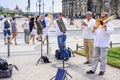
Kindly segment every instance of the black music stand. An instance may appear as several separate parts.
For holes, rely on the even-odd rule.
[[[44,62],[42,58],[43,54],[43,46],[42,39],[42,35],[41,38],[41,55],[39,59],[38,59],[36,64],[37,66],[40,61],[43,63]]]
[[[65,34],[67,30],[64,24],[62,18],[59,22],[59,20],[57,20],[58,26],[61,32],[63,32],[63,36]],[[66,59],[64,55],[64,58],[62,60],[63,67],[62,65],[64,71],[65,69],[65,61]],[[72,77],[67,71],[66,69],[65,79],[66,78],[67,80],[67,75],[72,78]],[[65,50],[65,43],[63,43],[63,44],[62,47],[63,45],[63,50]],[[54,76],[49,80],[53,80],[56,76]],[[65,51],[64,54],[65,56]],[[60,23],[60,21],[61,21],[61,22]]]
[[[40,61],[43,63],[44,63],[44,61],[42,57],[43,57],[43,46],[42,39],[43,41],[42,37],[41,35],[41,56],[38,60],[36,64],[37,66]],[[47,54],[49,53],[49,49],[48,46],[49,48],[48,36],[46,36],[47,40]],[[39,24],[42,28],[43,29],[44,28],[42,23],[40,22]]]

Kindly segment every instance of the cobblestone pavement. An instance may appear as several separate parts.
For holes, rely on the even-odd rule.
[[[35,45],[30,44],[28,45],[24,44],[23,40],[21,39],[18,40],[19,44],[20,45],[16,45],[12,44],[11,47],[11,57],[9,58],[5,57],[7,56],[7,46],[2,43],[0,43],[0,57],[7,59],[8,62],[17,65],[19,69],[19,71],[14,70],[12,78],[4,79],[0,79],[1,80],[48,80],[56,74],[57,70],[56,66],[57,67],[62,67],[62,61],[59,61],[54,58],[55,51],[57,48],[57,43],[55,38],[50,38],[50,52],[48,57],[52,63],[46,64],[39,63],[37,66],[35,65],[40,56],[40,42],[37,42],[37,40]],[[99,70],[99,66],[95,74],[91,75],[87,75],[86,72],[86,71],[90,69],[90,66],[88,65],[83,65],[83,64],[86,60],[86,58],[82,56],[78,55],[75,55],[75,57],[70,58],[70,60],[64,63],[68,63],[65,65],[66,67],[69,66],[66,69],[70,75],[72,75],[73,78],[70,78],[68,75],[68,80],[120,80],[119,75],[120,77],[120,69],[115,68],[108,65],[107,66],[107,70],[105,75],[103,76],[98,76]],[[76,44],[79,43],[79,45],[82,45],[82,39],[76,40],[73,39],[73,37],[69,37],[67,41],[67,46],[71,47],[74,51],[76,48]],[[119,35],[112,35],[112,40],[116,41],[120,41],[115,39],[119,37],[120,37]],[[46,55],[46,43],[43,47],[43,54]]]

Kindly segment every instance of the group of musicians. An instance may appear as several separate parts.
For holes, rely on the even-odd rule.
[[[84,21],[83,20],[79,26],[82,31],[84,47],[84,50],[86,54],[86,57],[87,61],[83,64],[90,64],[91,68],[88,72],[87,70],[87,74],[94,74],[97,68],[99,60],[100,60],[100,70],[99,75],[104,75],[104,74],[106,70],[107,58],[108,44],[109,46],[110,35],[111,35],[113,31],[113,27],[112,22],[111,24],[108,20],[108,22],[104,23],[105,20],[109,18],[109,14],[106,12],[101,12],[101,16],[100,20],[103,22],[103,26],[101,29],[98,24],[97,26],[96,24],[96,20],[92,18],[92,12],[88,11],[86,14],[86,19]],[[57,16],[58,17],[53,23],[54,26],[56,30],[58,45],[60,52],[60,58],[62,58],[68,60],[69,58],[68,51],[66,49],[66,40],[67,36],[66,36],[67,20],[66,21],[65,17],[63,17],[62,13],[58,13]],[[62,22],[63,23],[58,23],[58,22]],[[63,26],[60,25],[63,24]],[[47,29],[46,30],[47,32]]]
[[[105,23],[103,22],[109,18],[109,14],[106,12],[102,12],[101,15],[101,20],[103,23],[102,29],[101,27],[98,26],[100,25],[96,25],[96,20],[92,18],[92,12],[87,12],[86,15],[86,20],[84,20],[80,26],[81,29],[83,33],[83,40],[84,46],[84,50],[86,54],[87,61],[83,64],[90,64],[91,66],[91,68],[88,72],[87,70],[87,74],[94,74],[97,68],[99,60],[100,60],[100,70],[99,75],[104,75],[104,74],[106,70],[107,58],[108,44],[109,46],[110,35],[112,34],[113,30],[113,24],[108,21],[108,22]]]
[[[80,25],[79,26],[82,31],[83,38],[84,48],[84,49],[86,56],[87,61],[83,64],[90,64],[91,68],[88,72],[87,70],[87,74],[94,74],[97,68],[99,60],[100,60],[100,71],[98,75],[104,75],[105,71],[106,71],[107,57],[108,46],[109,44],[110,36],[112,33],[114,29],[113,30],[113,25],[112,23],[108,21],[109,22],[103,22],[109,18],[109,14],[106,12],[101,12],[101,19],[100,19],[103,23],[102,29],[99,25],[96,25],[96,20],[92,18],[92,12],[88,11],[86,14],[86,19],[80,23],[82,24]],[[65,56],[64,57],[68,59],[68,56],[65,55],[64,54],[66,53],[64,49],[67,49],[66,48],[65,46],[63,49],[63,45],[61,44],[65,44],[66,40],[66,33],[61,32],[58,26],[59,26],[55,20],[54,26],[55,26],[58,37],[58,44],[60,51],[61,57],[63,57],[63,55]],[[63,16],[61,13],[59,14],[58,15],[58,20],[62,19],[65,25],[66,28],[67,26],[67,21]]]

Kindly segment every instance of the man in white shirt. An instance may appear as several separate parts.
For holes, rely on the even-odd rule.
[[[11,37],[11,26],[10,22],[7,18],[7,15],[4,15],[4,19],[2,21],[2,28],[4,36],[4,43],[7,44],[6,41],[6,37]],[[11,42],[10,41],[10,43],[11,43]]]
[[[46,26],[44,30],[45,39],[44,37],[43,42],[44,43],[46,39],[47,39],[50,34],[50,29],[49,29],[51,25],[50,22],[50,17],[49,19],[48,14],[45,15],[45,20],[44,18]]]
[[[99,59],[100,59],[100,64],[101,62],[100,67],[100,71],[99,75],[104,75],[105,70],[106,72],[107,59],[107,55],[108,47],[110,38],[110,34],[111,35],[113,31],[113,27],[112,23],[108,22],[106,23],[104,23],[103,28],[97,27],[99,26],[94,26],[93,31],[94,35],[95,33],[94,44],[94,53],[92,63],[91,70],[87,71],[87,74],[94,74],[97,68]],[[109,17],[107,12],[102,12],[101,15],[101,20],[104,21]]]
[[[94,37],[94,34],[92,33],[92,29],[95,24],[95,21],[92,17],[92,12],[88,11],[86,14],[86,18],[88,18],[82,22],[80,28],[81,26],[83,38],[84,48],[84,50],[86,55],[87,61],[83,64],[90,64],[92,62],[93,50],[93,45],[94,39],[93,41]]]
[[[58,15],[58,19],[54,21],[54,26],[56,30],[57,37],[59,50],[60,50],[60,58],[63,59],[68,60],[69,58],[68,52],[66,48],[66,41],[67,35],[66,37],[66,32],[60,30],[59,25],[57,21],[61,20],[59,21],[63,20],[62,21],[66,29],[67,25],[67,20],[63,17],[62,13],[58,13],[57,17]]]

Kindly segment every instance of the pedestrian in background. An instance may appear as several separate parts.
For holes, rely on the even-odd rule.
[[[41,39],[43,31],[43,25],[41,21],[41,16],[37,16],[36,19],[35,24],[37,28],[37,33],[38,37],[36,39],[39,41],[41,41]]]
[[[7,15],[4,15],[4,19],[2,21],[2,28],[4,36],[4,43],[7,44],[6,41],[6,37],[10,37],[11,39],[11,28],[10,19],[9,21]],[[10,41],[10,43],[11,43],[11,42]]]
[[[25,18],[25,20],[23,24],[22,25],[22,26],[24,30],[24,40],[26,44],[29,44],[29,23],[27,18]]]
[[[12,35],[11,42],[14,38],[15,45],[19,45],[17,43],[17,36],[18,30],[17,26],[16,19],[14,16],[12,19],[11,25],[12,31]]]
[[[37,30],[37,28],[34,21],[34,17],[33,16],[30,20],[29,25],[30,33],[29,31],[30,36],[29,43],[32,39],[32,44],[35,44],[35,36],[37,32],[36,28]]]
[[[45,26],[44,31],[44,33],[45,37],[42,42],[44,45],[45,40],[47,39],[50,34],[50,29],[49,29],[51,25],[50,18],[49,19],[48,14],[46,14],[44,19],[45,21],[46,28]]]
[[[32,43],[34,46],[35,42],[35,37],[37,33],[37,29],[36,25],[34,25],[32,30],[30,34],[30,36],[29,43],[32,39]]]
[[[32,17],[29,22],[29,35],[31,33],[34,26],[34,17]]]

